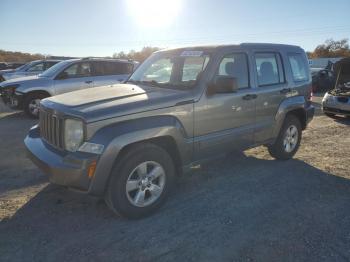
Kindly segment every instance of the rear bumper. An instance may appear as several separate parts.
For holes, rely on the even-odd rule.
[[[306,113],[306,126],[311,122],[314,116],[315,111],[315,107],[312,105],[311,105],[305,109]]]
[[[26,148],[28,157],[45,173],[48,175],[50,182],[87,192],[89,188],[91,180],[88,176],[88,168],[92,161],[96,160],[96,156],[88,153],[71,153],[60,151],[49,145],[40,138],[39,132],[39,128],[36,126],[30,130],[24,141]]]

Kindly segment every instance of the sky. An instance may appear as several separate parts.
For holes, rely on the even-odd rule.
[[[303,0],[286,1],[276,0],[94,0],[0,0],[0,49],[11,51],[18,51],[51,55],[80,56],[110,56],[114,53],[122,51],[139,50],[145,46],[170,47],[211,44],[236,44],[244,42],[261,42],[295,44],[300,46],[308,51],[312,51],[319,44],[330,38],[337,40],[344,38],[350,38],[349,0],[311,0],[307,1]]]

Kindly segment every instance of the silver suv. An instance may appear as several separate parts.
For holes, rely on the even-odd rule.
[[[240,45],[180,48],[156,52],[138,67],[126,83],[112,86],[105,86],[52,97],[41,101],[39,124],[30,130],[25,142],[30,158],[49,175],[51,182],[77,189],[93,195],[104,197],[109,207],[118,214],[131,218],[137,218],[151,213],[163,203],[170,190],[175,177],[208,159],[222,155],[236,149],[242,150],[264,144],[274,158],[285,160],[293,157],[300,144],[302,133],[315,113],[310,101],[311,89],[311,77],[305,52],[297,46],[266,44],[242,44]]]
[[[48,69],[54,65],[60,62],[62,60],[36,60],[23,65],[15,69],[11,70],[1,70],[0,73],[0,82],[2,82],[8,80],[22,77],[31,76],[37,75]]]
[[[40,100],[44,98],[52,96],[77,90],[118,83],[126,80],[133,71],[134,67],[137,63],[132,61],[112,59],[85,58],[83,59],[74,59],[63,61],[55,65],[38,76],[29,77],[10,80],[0,83],[0,93],[5,103],[12,107],[22,109],[31,116],[38,117]]]

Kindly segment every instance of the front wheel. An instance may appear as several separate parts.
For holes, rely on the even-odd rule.
[[[279,134],[274,144],[269,146],[268,149],[271,156],[277,159],[282,160],[287,160],[293,157],[297,151],[299,147],[302,136],[302,132],[300,120],[296,116],[292,115],[287,115]]]
[[[117,214],[129,218],[138,218],[146,216],[153,212],[163,204],[171,187],[175,171],[173,162],[169,154],[162,148],[152,144],[147,143],[134,146],[124,154],[113,169],[105,198],[107,205]]]
[[[24,105],[24,110],[26,114],[33,118],[38,118],[39,116],[40,101],[48,96],[44,94],[37,94],[33,93],[35,94],[30,94],[25,97],[23,107]]]

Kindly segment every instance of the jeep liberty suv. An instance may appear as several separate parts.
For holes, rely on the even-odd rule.
[[[314,116],[314,108],[311,104],[311,77],[305,52],[298,46],[270,44],[242,44],[237,45],[181,48],[156,52],[137,68],[126,83],[81,90],[48,98],[40,102],[40,122],[30,130],[24,141],[30,157],[48,175],[51,182],[73,188],[97,196],[104,197],[109,207],[117,214],[130,218],[138,218],[149,214],[155,210],[165,201],[175,177],[204,161],[237,149],[241,150],[265,144],[273,158],[285,160],[292,158],[300,144],[302,132]]]

